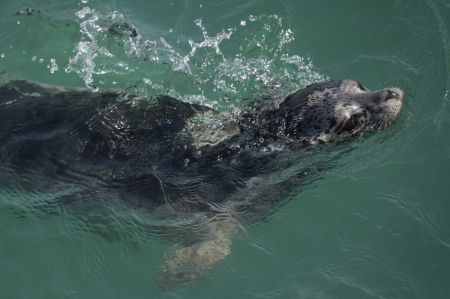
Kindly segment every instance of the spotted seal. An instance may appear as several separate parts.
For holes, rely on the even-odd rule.
[[[0,86],[0,166],[40,188],[52,193],[56,185],[73,190],[61,200],[66,204],[79,200],[116,195],[133,207],[147,210],[156,215],[170,215],[201,212],[207,215],[202,237],[174,247],[168,251],[158,276],[165,284],[191,281],[206,273],[219,261],[229,254],[232,236],[241,228],[242,220],[261,205],[261,198],[255,199],[252,195],[265,184],[264,180],[293,164],[295,154],[304,150],[311,154],[316,144],[342,141],[386,128],[396,120],[401,110],[404,93],[398,88],[388,88],[376,91],[367,91],[358,81],[343,80],[312,84],[290,95],[276,108],[262,109],[255,113],[244,113],[238,117],[230,117],[204,106],[182,102],[167,96],[159,96],[150,101],[115,92],[93,92],[86,90],[66,89],[23,81],[12,81]],[[277,189],[267,193],[270,205],[275,205],[290,187],[280,182]],[[303,171],[296,183],[300,184],[305,179]],[[90,196],[79,196],[88,191]]]

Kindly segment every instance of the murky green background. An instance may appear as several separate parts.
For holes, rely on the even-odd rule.
[[[0,188],[0,298],[397,298],[450,298],[450,3],[444,0],[385,0],[213,1],[186,0],[182,1],[106,0],[102,1],[0,0],[0,82],[20,78],[51,84],[107,89],[125,89],[144,94],[169,93],[187,101],[200,102],[222,109],[241,109],[246,102],[270,93],[279,98],[296,89],[316,80],[350,78],[357,79],[372,90],[394,85],[403,88],[407,93],[405,106],[399,121],[390,129],[352,143],[354,150],[341,158],[335,167],[323,174],[321,179],[299,190],[295,198],[264,222],[251,225],[233,241],[233,253],[201,281],[164,291],[155,286],[154,276],[169,245],[154,238],[107,240],[84,229],[86,224],[67,212],[45,214],[35,208],[52,195],[26,193],[16,188]],[[104,30],[115,19],[135,26],[142,38],[139,42],[108,37]],[[27,17],[26,8],[40,10]]]

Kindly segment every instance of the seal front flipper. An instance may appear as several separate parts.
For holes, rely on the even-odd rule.
[[[163,264],[158,272],[157,279],[160,285],[164,287],[168,287],[197,280],[208,273],[216,264],[230,254],[231,250],[231,239],[237,232],[241,226],[236,220],[229,216],[222,218],[218,216],[207,223],[210,236],[206,239],[185,247],[174,247],[168,250],[165,255]]]

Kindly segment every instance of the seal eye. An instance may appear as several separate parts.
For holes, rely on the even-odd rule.
[[[391,98],[395,98],[399,95],[395,92],[390,92],[390,96]]]
[[[399,97],[399,95],[396,91],[388,90],[387,93],[388,91],[387,97],[386,95],[385,101],[389,100],[390,99],[395,99]]]

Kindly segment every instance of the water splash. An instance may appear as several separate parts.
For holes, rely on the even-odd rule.
[[[50,64],[47,65],[47,67],[52,74],[59,70],[59,67],[56,62],[56,59],[52,58],[50,60]]]
[[[235,108],[246,104],[242,99],[252,100],[263,97],[281,98],[290,92],[313,82],[326,80],[325,76],[315,71],[311,59],[290,53],[289,45],[294,39],[294,32],[289,28],[284,28],[282,19],[276,15],[249,16],[247,19],[239,21],[236,26],[223,29],[212,35],[200,18],[192,21],[201,31],[201,39],[189,37],[182,39],[171,30],[166,34],[155,39],[147,39],[117,11],[104,15],[88,7],[84,7],[75,14],[80,21],[80,29],[81,37],[66,68],[66,72],[76,72],[84,81],[86,86],[94,91],[111,86],[126,88],[132,85],[137,87],[132,92],[147,94],[161,93],[175,95],[182,100],[200,103],[218,108]]]
[[[98,89],[94,84],[93,76],[96,66],[95,59],[101,51],[98,45],[97,36],[101,33],[102,29],[97,23],[99,17],[95,10],[91,10],[88,6],[83,8],[75,14],[81,20],[84,20],[80,24],[80,31],[82,35],[82,38],[76,47],[75,56],[69,59],[69,63],[65,70],[68,73],[75,72],[82,77],[87,87],[95,91]],[[89,15],[92,17],[84,19]]]

